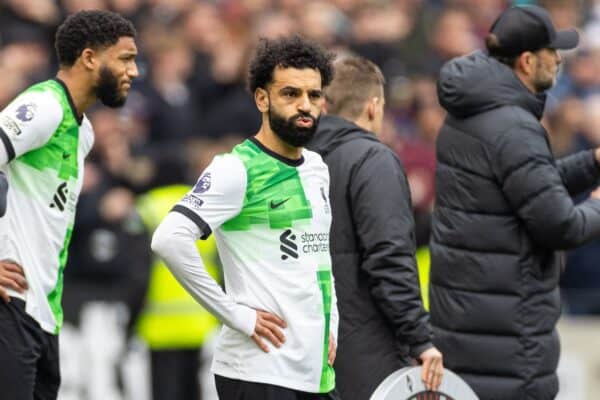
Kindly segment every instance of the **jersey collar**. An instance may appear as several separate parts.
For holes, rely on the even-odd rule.
[[[67,86],[66,85],[63,81],[58,78],[54,78],[54,80],[60,84],[65,92],[71,109],[74,116],[79,126],[80,124],[81,126],[83,119],[83,114],[80,116],[75,106],[72,98]]]
[[[304,160],[304,156],[302,156],[298,159],[291,159],[283,156],[271,150],[266,147],[258,140],[254,137],[247,138],[264,152],[270,156],[288,165],[293,167],[297,167],[303,164]]]

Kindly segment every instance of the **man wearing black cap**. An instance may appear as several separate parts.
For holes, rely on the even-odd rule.
[[[432,224],[431,259],[431,319],[434,330],[434,343],[444,355],[446,365],[468,382],[482,400],[552,400],[559,390],[556,372],[560,349],[555,325],[560,313],[558,282],[564,259],[561,251],[600,237],[600,190],[594,191],[588,201],[575,205],[570,197],[597,186],[600,176],[600,150],[585,151],[560,160],[553,158],[546,131],[540,123],[546,98],[545,91],[554,85],[561,58],[557,50],[575,48],[579,41],[575,30],[556,31],[546,11],[538,6],[507,9],[494,23],[486,40],[487,52],[478,52],[452,60],[441,69],[438,85],[439,100],[449,113],[437,140],[436,204]]]

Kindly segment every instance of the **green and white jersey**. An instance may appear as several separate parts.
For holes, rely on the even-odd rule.
[[[0,114],[0,137],[4,150],[0,149],[0,168],[7,176],[9,183],[7,213],[0,220],[0,259],[14,261],[23,267],[29,288],[23,295],[9,290],[11,296],[22,298],[26,301],[26,311],[48,332],[57,334],[62,324],[63,318],[61,299],[63,288],[63,271],[67,258],[67,250],[73,227],[77,199],[82,185],[84,160],[93,145],[93,131],[90,123],[85,117],[79,121],[66,86],[58,80],[49,80],[30,87],[9,104]]]
[[[304,149],[301,160],[288,160],[271,152],[254,139],[249,139],[234,148],[232,153],[216,157],[202,175],[195,186],[173,210],[187,216],[197,223],[205,238],[214,231],[223,268],[226,294],[237,303],[258,310],[264,310],[280,316],[288,325],[283,331],[286,341],[279,349],[270,344],[270,353],[263,352],[249,336],[254,328],[254,320],[250,321],[251,328],[244,332],[223,325],[215,352],[212,370],[216,374],[235,379],[272,384],[313,393],[331,391],[335,385],[334,369],[327,362],[330,332],[337,338],[338,319],[329,248],[331,213],[328,197],[329,189],[329,173],[326,165],[318,154]]]

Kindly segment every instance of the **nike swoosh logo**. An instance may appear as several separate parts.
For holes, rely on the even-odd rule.
[[[286,199],[282,201],[278,202],[271,201],[270,204],[270,208],[273,209],[279,208],[281,206],[289,200],[291,199],[289,198]]]
[[[63,159],[67,159],[72,155],[68,153],[63,153]]]

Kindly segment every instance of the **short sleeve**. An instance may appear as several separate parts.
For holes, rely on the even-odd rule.
[[[25,92],[12,101],[0,114],[0,141],[4,149],[0,151],[0,165],[4,165],[16,158],[30,151],[41,147],[48,141],[59,125],[63,117],[63,111],[61,105],[51,92]]]
[[[196,184],[172,210],[188,217],[198,226],[201,232],[201,239],[207,239],[211,233],[225,222],[238,215],[243,205],[247,183],[247,176],[244,164],[239,158],[233,155],[216,156],[211,163],[201,175]]]

